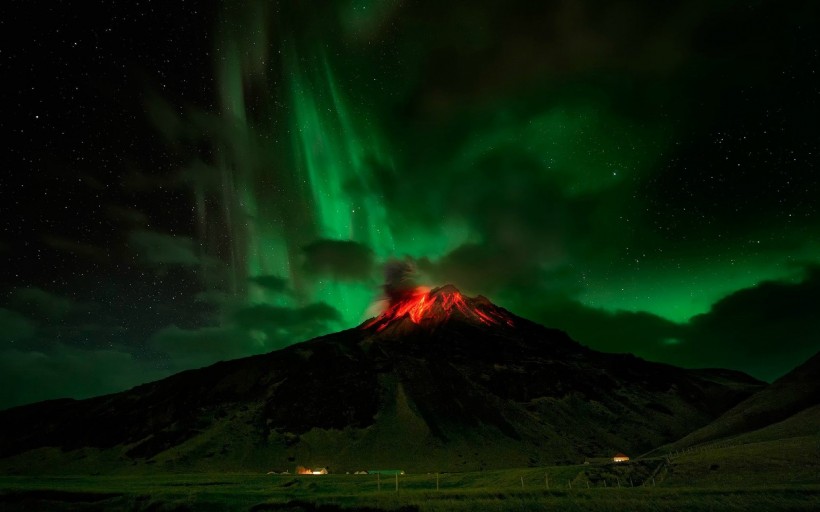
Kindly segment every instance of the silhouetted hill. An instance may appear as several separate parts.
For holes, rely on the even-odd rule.
[[[675,450],[736,436],[766,428],[770,430],[768,438],[773,435],[792,436],[800,434],[811,435],[820,431],[820,425],[812,420],[817,418],[820,404],[820,351],[803,364],[732,408],[715,421],[689,434],[666,448],[670,450]]]
[[[327,466],[336,471],[398,467],[410,471],[448,471],[582,461],[587,456],[609,456],[618,451],[637,454],[681,437],[709,423],[759,389],[762,384],[742,373],[725,370],[689,370],[645,361],[630,355],[603,354],[579,345],[562,332],[520,318],[482,298],[467,298],[450,285],[429,292],[420,289],[395,302],[385,313],[359,327],[307,341],[269,354],[219,363],[111,395],[84,400],[56,400],[0,411],[0,471],[11,473],[165,470],[292,470],[296,465]]]

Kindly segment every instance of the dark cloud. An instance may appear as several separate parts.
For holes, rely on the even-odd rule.
[[[770,281],[732,293],[714,304],[709,312],[694,317],[687,323],[676,323],[646,312],[608,311],[589,307],[568,299],[526,301],[520,296],[510,301],[509,307],[517,313],[546,325],[566,330],[574,339],[597,350],[613,352],[630,352],[647,359],[693,368],[732,368],[744,371],[758,378],[771,381],[787,372],[820,350],[820,316],[816,314],[816,305],[820,303],[820,268],[809,267],[803,280],[796,282]]]
[[[80,258],[87,259],[91,261],[104,263],[110,261],[110,249],[105,247],[81,242],[61,236],[51,235],[44,235],[42,238],[45,245],[52,249]]]
[[[31,287],[29,288],[19,288],[13,291],[11,298],[11,303],[15,309],[32,316],[47,321],[57,321],[65,318],[80,308],[87,308],[89,305],[82,305],[72,299],[52,293],[37,287]]]
[[[554,81],[566,81],[568,77],[586,74],[594,70],[629,69],[632,74],[662,77],[684,65],[693,52],[692,32],[710,14],[724,10],[725,6],[703,1],[678,2],[657,10],[650,2],[630,1],[607,4],[588,0],[569,2],[539,2],[515,1],[484,4],[468,13],[454,5],[448,8],[441,5],[418,2],[408,5],[396,23],[405,27],[421,24],[428,32],[421,36],[409,30],[418,39],[415,44],[428,50],[423,61],[410,61],[418,66],[426,79],[421,85],[424,92],[415,108],[421,112],[458,107],[467,98],[475,101],[489,96],[515,94],[522,84],[549,77]],[[430,24],[426,12],[435,8],[440,23]],[[481,68],[494,72],[477,73]]]
[[[233,359],[263,353],[271,350],[267,345],[267,340],[258,336],[254,336],[246,330],[227,327],[214,327],[195,329],[183,329],[173,325],[164,328],[157,332],[149,338],[148,343],[151,348],[170,357],[169,366],[175,370],[203,367],[219,361]]]
[[[324,275],[341,280],[351,280],[366,281],[372,279],[375,266],[374,254],[370,248],[358,242],[350,241],[321,239],[306,245],[303,249],[305,260],[304,267],[307,272],[316,275]]]
[[[454,284],[468,293],[478,293],[492,296],[504,289],[523,284],[532,284],[532,279],[537,279],[541,271],[539,257],[523,247],[515,248],[484,244],[463,244],[438,260],[432,261],[426,258],[419,261],[417,266],[435,281]]]
[[[451,154],[446,163],[414,162],[410,167],[424,169],[386,186],[411,189],[396,194],[397,209],[415,212],[416,223],[410,229],[423,232],[436,229],[442,219],[463,219],[471,235],[466,242],[440,257],[419,261],[419,267],[439,279],[491,296],[504,288],[530,284],[534,276],[574,264],[577,269],[601,268],[615,262],[621,247],[630,243],[633,236],[629,223],[624,221],[638,205],[613,199],[625,193],[637,177],[646,170],[646,164],[639,161],[642,153],[626,140],[602,142],[607,123],[629,126],[627,120],[614,118],[607,122],[604,113],[587,116],[585,107],[575,112],[562,114],[547,112],[540,117],[530,112],[511,113],[502,128],[493,124],[479,139],[495,141],[481,147],[472,142],[440,149]],[[551,139],[550,134],[568,131],[578,134],[557,145]],[[589,151],[578,147],[585,144],[593,146],[600,155],[576,157]],[[465,122],[465,133],[476,132],[475,126]]]
[[[18,312],[3,308],[0,308],[0,342],[5,347],[12,347],[34,336],[36,332],[36,324],[26,317]]]
[[[330,322],[338,322],[342,317],[335,308],[323,303],[316,303],[301,307],[289,307],[275,306],[263,304],[255,305],[238,310],[233,317],[239,326],[248,329],[275,330],[304,329],[323,329],[324,325]]]
[[[720,367],[741,368],[758,377],[771,380],[785,373],[820,350],[820,316],[817,311],[820,300],[820,267],[809,267],[802,281],[794,283],[771,281],[733,293],[714,304],[709,312],[695,317],[690,322],[680,344],[683,361],[690,364],[696,361],[700,365]]]
[[[146,226],[148,223],[148,216],[144,213],[136,209],[122,206],[115,204],[110,204],[106,206],[106,214],[113,220],[127,225],[138,226]]]
[[[335,326],[341,318],[337,310],[325,304],[318,303],[300,307],[271,306],[263,304],[239,308],[232,314],[231,322],[221,326],[186,329],[171,325],[153,334],[147,342],[151,348],[168,356],[171,368],[180,369],[205,366],[215,362],[269,352],[316,336]]]
[[[237,299],[235,295],[223,291],[215,290],[209,290],[196,293],[193,298],[194,301],[200,303],[218,306],[223,309],[229,309],[237,305]]]
[[[607,352],[629,352],[649,360],[661,361],[680,364],[676,354],[669,349],[682,337],[684,326],[645,312],[611,312],[585,306],[576,302],[568,301],[555,304],[551,307],[533,311],[530,318],[552,327],[557,327],[568,332],[572,338],[594,349]]]
[[[254,276],[249,278],[249,281],[258,285],[272,292],[285,293],[289,293],[290,291],[289,280],[275,275],[261,275],[259,276]]]
[[[155,366],[138,361],[133,355],[123,350],[111,349],[88,350],[57,344],[50,347],[48,351],[9,349],[0,349],[0,409],[41,400],[70,397],[79,399],[122,390],[166,376],[169,372],[158,370]]]
[[[152,94],[145,102],[146,112],[149,118],[153,124],[168,141],[175,141],[179,139],[183,130],[185,128],[180,117],[179,113],[169,101],[165,98],[156,94]]]
[[[200,264],[201,260],[196,250],[196,246],[192,238],[183,236],[177,236],[146,230],[137,230],[129,233],[128,240],[130,246],[140,261],[149,266],[165,266],[170,265],[191,266]]]
[[[26,351],[51,352],[55,346],[60,345],[81,350],[103,350],[116,346],[142,360],[150,359],[156,355],[146,351],[146,339],[157,329],[156,325],[168,325],[173,322],[182,327],[202,325],[206,321],[210,323],[218,310],[216,306],[199,302],[192,295],[178,301],[174,295],[167,297],[155,293],[156,285],[167,278],[154,277],[133,284],[130,295],[121,295],[115,283],[110,286],[107,294],[92,295],[75,290],[72,297],[35,287],[14,289],[3,306],[8,313],[0,321],[0,327],[14,328],[14,332],[19,332],[15,326],[26,325],[25,331],[34,333],[15,343],[14,348]],[[235,300],[226,304],[226,308],[235,305]]]
[[[180,180],[178,176],[164,173],[159,174],[146,172],[142,170],[132,168],[122,177],[122,185],[126,188],[134,192],[148,192],[163,189],[172,189],[180,187]]]

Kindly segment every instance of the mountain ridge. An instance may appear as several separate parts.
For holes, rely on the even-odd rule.
[[[744,400],[724,413],[713,422],[658,450],[657,452],[683,449],[698,445],[740,436],[771,427],[779,423],[787,422],[798,415],[817,416],[817,409],[820,405],[820,351],[802,364]],[[804,430],[806,435],[817,433],[817,427],[811,428],[811,422],[797,421],[796,429],[792,429],[791,435]],[[804,425],[809,425],[809,429],[800,429]]]
[[[708,423],[762,387],[758,380],[727,370],[693,371],[643,360],[631,355],[599,353],[577,343],[564,333],[516,316],[482,297],[465,297],[452,286],[429,290],[413,290],[392,303],[385,312],[355,328],[315,338],[277,351],[191,370],[120,393],[78,401],[53,401],[0,411],[0,471],[9,473],[44,470],[58,462],[60,470],[82,471],[95,464],[116,472],[151,467],[199,469],[218,468],[289,468],[298,464],[355,470],[371,467],[399,467],[415,471],[449,471],[577,462],[589,456],[608,456],[618,451],[637,454],[679,438]]]

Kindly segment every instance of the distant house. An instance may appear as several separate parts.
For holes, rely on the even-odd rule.
[[[368,473],[369,472],[362,470],[358,470],[360,471],[355,471],[354,475],[367,475]]]
[[[296,471],[297,474],[306,475],[324,475],[328,474],[327,468],[308,468],[301,466],[297,466]]]
[[[626,462],[630,460],[630,458],[626,455],[622,453],[618,453],[613,456],[612,461],[617,463],[620,462]]]

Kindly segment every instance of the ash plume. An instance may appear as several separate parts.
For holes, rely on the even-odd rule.
[[[418,286],[416,279],[417,277],[417,271],[414,265],[410,261],[393,260],[386,263],[384,267],[384,283],[382,286],[385,297],[390,305],[400,301],[415,290]]]

